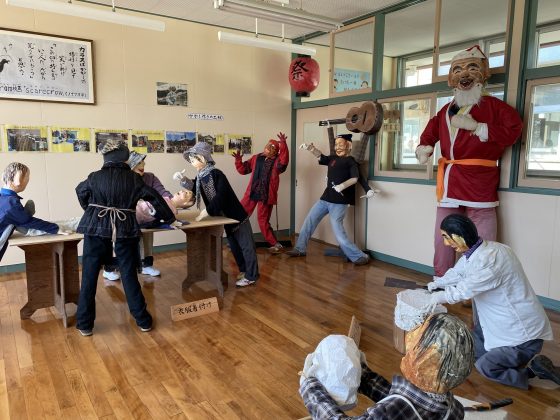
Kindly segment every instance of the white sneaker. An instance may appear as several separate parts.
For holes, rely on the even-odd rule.
[[[244,287],[252,285],[253,285],[257,282],[254,280],[249,280],[244,277],[243,278],[237,281],[236,284],[237,287]]]
[[[116,281],[120,279],[120,273],[117,271],[112,272],[103,270],[103,277],[108,280],[112,281]]]
[[[282,252],[283,252],[284,248],[279,242],[273,246],[268,248],[268,251],[272,254],[278,254]]]
[[[143,267],[142,270],[142,274],[154,277],[157,276],[158,276],[161,274],[159,270],[156,269],[152,266],[148,266],[150,267]]]

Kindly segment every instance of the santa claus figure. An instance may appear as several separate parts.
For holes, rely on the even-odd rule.
[[[453,249],[445,247],[439,229],[442,220],[447,216],[454,213],[464,214],[474,222],[481,237],[495,242],[497,234],[496,208],[499,204],[497,191],[499,183],[499,160],[505,149],[515,143],[522,131],[522,122],[516,110],[504,102],[487,94],[483,88],[490,74],[487,58],[477,44],[453,57],[448,77],[448,85],[453,88],[454,96],[453,100],[442,108],[429,122],[421,136],[420,143],[416,150],[416,156],[421,164],[426,164],[433,152],[435,144],[439,141],[442,155],[438,162],[437,183],[437,197],[438,203],[435,227],[435,241],[434,270],[437,277],[443,276],[448,269],[454,266],[455,256]]]

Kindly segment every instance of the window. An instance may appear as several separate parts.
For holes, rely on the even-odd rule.
[[[373,19],[368,19],[357,24],[347,26],[337,31],[333,32],[331,40],[331,78],[330,92],[331,96],[339,96],[351,94],[367,92],[371,91],[373,79],[373,58],[374,24]]]
[[[525,120],[523,137],[525,149],[522,155],[522,173],[523,177],[518,184],[522,185],[548,187],[560,187],[560,149],[559,145],[560,135],[560,78],[536,80],[529,82],[527,88],[527,99],[525,109]],[[533,178],[534,182],[523,182]]]
[[[378,135],[378,152],[376,156],[376,165],[378,170],[376,174],[386,176],[388,171],[398,171],[398,176],[420,178],[427,178],[426,166],[418,164],[415,154],[415,150],[419,143],[420,137],[430,118],[432,98],[426,95],[423,97],[397,98],[382,102],[384,117],[383,125]],[[391,173],[394,177],[396,174]]]
[[[535,42],[537,49],[535,56],[535,63],[530,63],[531,67],[543,67],[556,65],[560,65],[560,8],[557,0],[539,0],[538,5],[536,21],[536,33]]]

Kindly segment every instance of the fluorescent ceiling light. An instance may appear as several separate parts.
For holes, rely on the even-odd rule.
[[[165,31],[165,23],[162,21],[144,18],[132,15],[122,13],[118,13],[114,10],[105,10],[73,4],[69,2],[50,0],[6,0],[6,5],[16,6],[38,10],[62,14],[89,19],[152,30],[161,31]]]
[[[344,24],[326,17],[307,13],[302,10],[290,8],[268,3],[262,0],[214,0],[214,8],[234,13],[297,26],[328,32],[338,29]]]
[[[220,41],[225,42],[242,45],[276,50],[306,55],[316,55],[316,49],[312,47],[302,46],[303,45],[282,42],[267,40],[256,37],[244,36],[226,32],[218,31],[218,38]]]

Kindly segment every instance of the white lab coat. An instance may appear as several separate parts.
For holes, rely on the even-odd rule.
[[[528,280],[520,262],[510,247],[496,242],[484,241],[467,260],[463,255],[453,268],[448,270],[444,276],[437,281],[438,285],[445,286],[445,297],[448,303],[456,303],[463,300],[474,299],[479,321],[483,332],[486,350],[505,346],[512,347],[534,339],[553,340],[551,325],[546,314]]]

